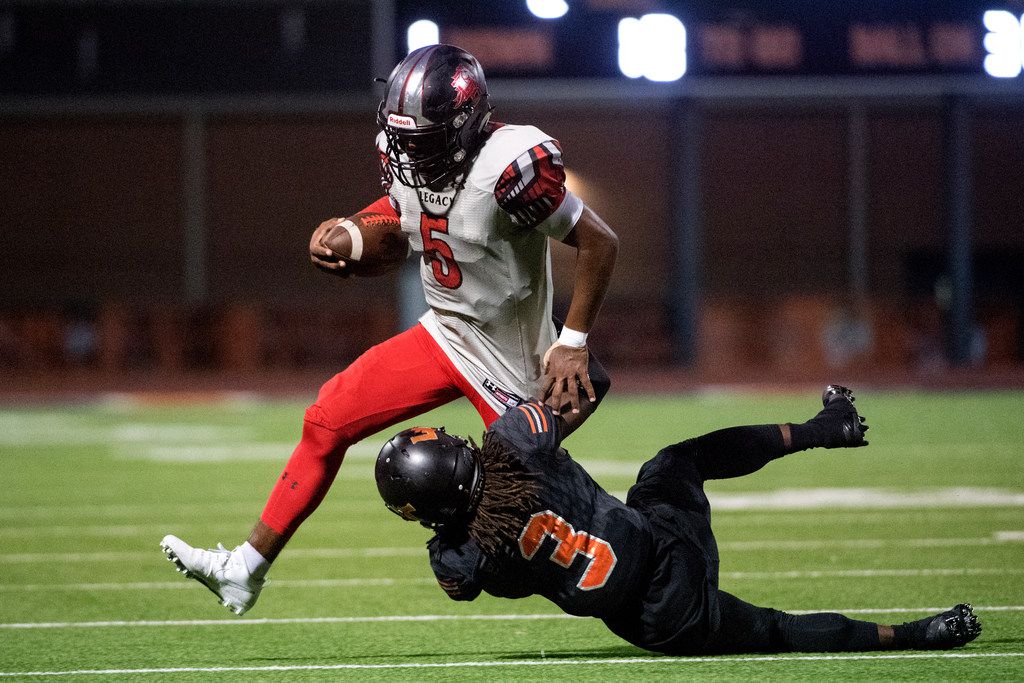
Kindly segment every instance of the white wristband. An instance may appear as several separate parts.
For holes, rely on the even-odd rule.
[[[577,331],[567,327],[563,326],[558,341],[559,344],[566,346],[577,348],[582,348],[586,346],[588,333]]]

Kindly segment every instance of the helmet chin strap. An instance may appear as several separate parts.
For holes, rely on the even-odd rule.
[[[476,147],[471,156],[467,154],[465,148],[461,148],[453,155],[453,159],[460,153],[466,155],[463,159],[459,160],[456,166],[449,172],[445,174],[434,183],[422,186],[429,188],[443,181],[445,183],[440,189],[453,185],[455,193],[449,205],[441,212],[437,212],[426,207],[417,188],[416,194],[421,210],[429,215],[441,218],[446,217],[451,211],[464,187],[470,170],[486,139],[489,135],[485,132],[486,125],[490,118],[493,107],[487,111],[482,120],[480,127],[481,142]],[[450,174],[450,179],[444,178]]]

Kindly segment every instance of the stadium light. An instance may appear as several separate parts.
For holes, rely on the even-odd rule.
[[[996,78],[1012,78],[1020,75],[1024,66],[1024,16],[1019,18],[1010,12],[1003,10],[990,10],[983,13],[983,24],[987,31],[982,42],[987,53],[983,63],[986,73]]]
[[[527,0],[526,4],[528,8],[536,17],[544,19],[556,19],[565,15],[569,8],[567,3],[563,0]]]
[[[410,24],[407,30],[407,40],[408,52],[427,46],[440,43],[440,31],[438,25],[432,21],[423,19],[414,22]]]
[[[624,18],[618,24],[618,58],[620,71],[629,78],[643,77],[653,81],[665,82],[678,80],[685,74],[687,66],[686,47],[686,28],[677,17],[667,14],[648,14],[638,18]]]

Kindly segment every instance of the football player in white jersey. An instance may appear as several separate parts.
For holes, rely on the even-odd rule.
[[[231,551],[194,548],[175,536],[166,536],[160,545],[180,571],[206,585],[233,613],[242,614],[256,602],[269,566],[299,526],[320,503],[335,478],[347,448],[367,436],[465,395],[488,426],[507,410],[536,397],[546,401],[574,430],[592,413],[610,382],[585,345],[610,281],[617,250],[615,233],[566,186],[559,142],[534,127],[493,122],[483,71],[474,56],[451,45],[435,45],[412,51],[391,73],[378,112],[378,140],[385,196],[363,211],[397,216],[419,260],[428,311],[414,327],[374,347],[325,384],[305,414],[302,438],[277,482],[249,540]],[[553,324],[549,237],[578,249],[571,302],[560,335]],[[323,271],[346,276],[346,264],[323,243],[339,220],[331,218],[315,230],[310,243],[310,260]]]

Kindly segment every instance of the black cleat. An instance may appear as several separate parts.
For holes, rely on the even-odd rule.
[[[957,604],[951,609],[934,616],[902,625],[908,629],[909,640],[908,645],[917,649],[949,649],[962,646],[974,640],[982,632],[982,625],[974,613],[971,604]]]
[[[829,384],[822,393],[823,408],[810,422],[820,427],[823,433],[823,448],[859,447],[869,445],[863,436],[869,427],[865,419],[859,415],[853,404],[856,399],[852,391],[841,385]]]
[[[829,384],[822,393],[822,404],[827,407],[833,400],[840,400],[845,398],[852,404],[856,399],[853,393],[849,388],[836,384]]]

